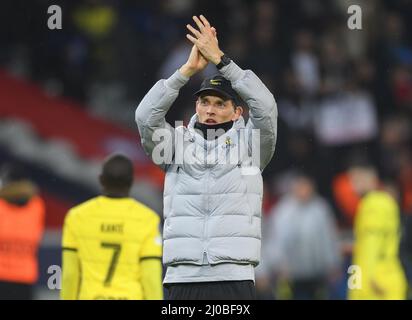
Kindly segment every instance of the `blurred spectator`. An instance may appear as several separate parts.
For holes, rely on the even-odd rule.
[[[292,53],[292,63],[293,69],[296,75],[300,85],[301,90],[303,95],[307,96],[311,96],[317,93],[320,85],[319,63],[317,57],[313,51],[314,49],[314,43],[312,35],[306,31],[300,31],[297,35],[295,39],[295,52]]]
[[[276,74],[278,67],[278,63],[276,46],[277,30],[275,29],[277,22],[277,14],[276,3],[271,1],[257,1],[254,10],[254,18],[251,25],[252,32],[249,36],[250,48],[253,54],[248,54],[247,65],[253,66],[255,72],[259,74],[268,72]]]
[[[0,300],[6,299],[17,300],[28,300],[33,298],[33,285],[38,281],[38,267],[37,254],[40,242],[43,234],[45,214],[45,209],[43,201],[38,195],[38,191],[35,185],[26,177],[21,169],[13,165],[4,165],[0,171]]]
[[[276,281],[285,281],[289,283],[293,299],[324,299],[328,297],[327,290],[329,284],[338,280],[341,260],[336,227],[333,220],[333,215],[329,206],[326,201],[316,194],[314,181],[306,175],[298,175],[293,182],[291,193],[284,196],[275,207],[272,212],[271,220],[269,223],[265,253],[271,262],[271,268],[275,274]]]
[[[349,64],[347,53],[339,44],[341,40],[338,35],[331,31],[323,37],[320,46],[320,56],[322,76],[322,83],[321,92],[324,94],[333,94],[339,92],[344,86],[348,76],[348,62]]]
[[[353,223],[357,212],[361,197],[357,191],[356,186],[365,166],[368,162],[367,157],[363,154],[354,151],[348,158],[347,162],[347,166],[344,171],[340,172],[334,176],[332,184],[333,195],[336,206],[339,211],[341,218],[343,218],[344,227],[353,228]]]
[[[294,70],[288,69],[284,71],[282,82],[284,87],[283,90],[283,94],[279,100],[278,104],[279,110],[279,115],[282,120],[285,121],[289,129],[293,131],[299,131],[312,132],[313,130],[315,110],[315,102],[309,99],[305,99],[303,95],[304,91],[302,87],[302,84]]]
[[[379,160],[378,162],[380,171],[384,177],[389,177],[396,180],[401,193],[400,203],[403,211],[408,214],[412,213],[412,159],[410,146],[411,144],[411,133],[410,120],[407,118],[398,116],[394,116],[386,119],[383,124],[380,141]]]
[[[346,91],[326,97],[321,103],[319,110],[316,116],[316,123],[315,130],[317,138],[322,145],[329,146],[335,146],[347,144],[352,144],[370,141],[377,136],[378,130],[378,125],[375,105],[373,99],[369,93],[359,89],[354,81],[347,83]]]
[[[399,153],[399,169],[398,180],[399,186],[401,193],[401,197],[400,201],[403,212],[408,215],[412,215],[412,155],[411,150],[405,147],[406,148],[401,149]]]
[[[412,71],[411,73],[412,65],[412,61],[410,67],[400,65],[395,68],[393,72],[392,79],[392,88],[396,103],[400,111],[407,113],[412,116]],[[412,50],[411,55],[412,57]]]
[[[410,123],[407,118],[398,116],[387,117],[383,122],[380,136],[379,164],[379,168],[384,176],[391,176],[393,177],[397,175],[399,170],[399,158],[398,156],[402,148],[410,143],[411,131]]]
[[[412,300],[412,216],[410,215],[405,218],[403,225],[401,238],[399,251],[399,255],[400,259],[408,284],[408,294],[407,298]]]
[[[335,202],[339,210],[347,225],[352,226],[357,209],[360,199],[354,189],[351,177],[356,173],[356,168],[349,168],[347,171],[340,173],[334,177],[333,182],[332,188]]]
[[[116,9],[109,1],[95,0],[88,0],[77,5],[72,11],[71,21],[78,35],[70,43],[67,49],[67,59],[73,68],[66,69],[69,82],[75,91],[79,81],[82,86],[88,86],[83,77],[87,77],[89,81],[93,81],[113,79],[117,74],[114,48],[112,44],[116,25],[118,20],[118,13]],[[86,59],[88,59],[86,67],[82,62]],[[87,57],[83,57],[86,51]]]
[[[353,287],[349,287],[348,296],[351,300],[377,299],[381,300],[392,299],[406,299],[406,283],[404,274],[398,257],[399,243],[400,220],[399,207],[392,195],[386,191],[380,190],[378,176],[375,169],[371,166],[366,166],[358,170],[354,183],[355,189],[362,199],[359,205],[354,224],[354,234],[355,238],[352,264],[358,266],[361,273],[356,275],[359,279],[359,283]]]
[[[409,83],[410,73],[405,69],[411,65],[411,41],[407,42],[408,36],[408,30],[405,26],[406,21],[410,20],[410,17],[403,19],[401,14],[409,12],[406,3],[398,4],[398,12],[387,8],[381,21],[383,27],[383,31],[376,40],[373,48],[374,52],[374,58],[378,73],[382,76],[378,78],[378,89],[376,94],[381,104],[380,108],[384,114],[394,114],[403,108],[402,103],[408,99]],[[384,4],[388,7],[389,0]]]

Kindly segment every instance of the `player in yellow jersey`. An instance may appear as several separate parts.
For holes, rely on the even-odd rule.
[[[354,228],[355,241],[353,255],[353,265],[357,266],[360,273],[357,275],[360,280],[358,284],[349,289],[349,299],[356,300],[376,299],[381,300],[402,300],[406,298],[407,286],[405,277],[400,262],[398,255],[400,236],[400,216],[398,204],[391,194],[378,188],[378,179],[375,170],[371,167],[365,166],[359,173],[358,180],[356,183],[358,191],[364,195],[359,205],[355,219]]]
[[[162,243],[159,231],[159,218],[156,213],[128,196],[133,179],[133,166],[129,159],[121,155],[113,155],[105,161],[100,177],[100,181],[103,190],[102,195],[85,202],[71,209],[65,218],[63,230],[62,251],[62,282],[61,299],[163,299],[161,258],[162,252]]]

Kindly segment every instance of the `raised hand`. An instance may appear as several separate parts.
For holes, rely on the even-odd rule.
[[[204,58],[195,45],[193,45],[188,59],[186,63],[180,68],[180,72],[186,77],[190,77],[199,72],[205,69],[208,64],[208,60]]]
[[[216,30],[212,27],[206,18],[202,15],[200,15],[200,18],[194,15],[193,19],[199,29],[196,29],[189,24],[187,26],[188,30],[194,35],[187,34],[186,36],[199,50],[204,57],[205,58],[216,65],[221,61],[221,57],[223,56],[223,52],[219,48]]]

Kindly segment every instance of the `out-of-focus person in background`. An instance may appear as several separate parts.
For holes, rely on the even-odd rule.
[[[42,238],[44,229],[45,209],[44,202],[38,194],[38,190],[34,183],[25,176],[23,169],[16,165],[10,164],[4,164],[0,170],[0,300],[6,299],[19,300],[29,300],[33,298],[33,285],[38,281],[38,259],[37,255],[40,242]]]
[[[329,285],[337,281],[341,271],[341,259],[337,231],[332,211],[329,205],[316,191],[315,181],[306,173],[298,173],[291,183],[291,191],[281,198],[272,211],[268,226],[267,241],[265,241],[265,251],[270,265],[269,269],[274,273],[275,283],[289,286],[291,296],[278,298],[290,298],[299,300],[322,299],[328,298],[327,292]]]
[[[133,164],[126,156],[115,154],[105,160],[99,179],[103,190],[101,195],[71,209],[65,219],[63,230],[62,251],[62,283],[61,298],[65,300],[82,299],[108,299],[159,300],[163,299],[161,258],[162,254],[162,243],[159,231],[159,223],[160,219],[156,213],[144,205],[129,197],[129,193],[133,180]]]
[[[360,196],[355,192],[353,184],[353,178],[357,173],[357,164],[350,164],[346,170],[338,173],[333,177],[332,185],[333,197],[337,208],[340,212],[344,225],[347,225],[349,229],[352,229],[353,224],[354,220],[360,200]]]
[[[412,299],[412,160],[411,151],[406,148],[406,150],[401,151],[399,157],[400,164],[399,177],[401,188],[401,197],[403,218],[401,240],[399,252],[400,257],[404,272],[408,282],[408,299]]]
[[[399,251],[399,255],[400,259],[408,284],[408,291],[407,298],[412,300],[412,215],[408,214],[404,219],[402,231]]]
[[[348,288],[348,298],[352,300],[367,300],[371,299],[385,300],[393,299],[400,300],[406,298],[407,284],[398,255],[400,236],[400,210],[392,190],[385,190],[379,180],[378,173],[374,167],[366,163],[361,167],[359,166],[353,181],[356,192],[362,197],[358,207],[354,222],[354,243],[352,264],[358,267],[360,272],[357,276],[359,280],[358,284]]]

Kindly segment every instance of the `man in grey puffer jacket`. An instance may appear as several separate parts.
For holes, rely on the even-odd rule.
[[[243,70],[220,51],[215,30],[203,16],[193,18],[198,30],[187,24],[190,33],[186,36],[193,44],[188,61],[168,79],[158,81],[142,100],[136,111],[136,120],[145,152],[166,172],[164,192],[164,238],[163,261],[167,268],[164,284],[169,292],[169,299],[253,299],[255,295],[254,282],[254,267],[259,264],[261,241],[261,213],[263,186],[261,173],[274,154],[277,128],[277,107],[273,95],[251,70]],[[188,82],[189,78],[206,67],[209,62],[215,64],[220,74],[203,82],[201,88],[197,93],[196,112],[187,127],[179,126],[174,128],[165,121],[165,115],[177,97],[180,89]],[[250,110],[249,121],[245,124],[242,114],[241,99],[246,102]]]

